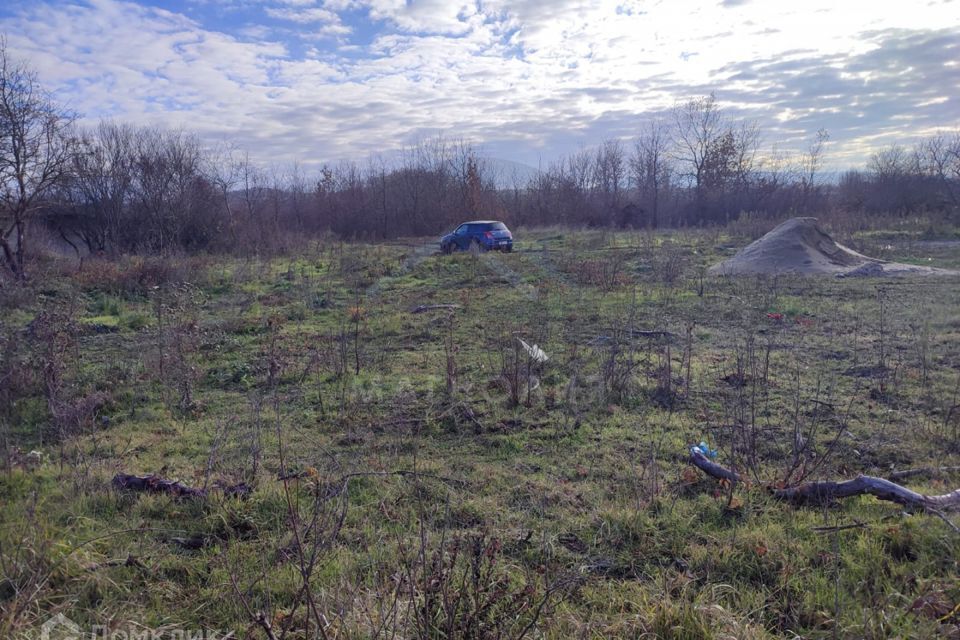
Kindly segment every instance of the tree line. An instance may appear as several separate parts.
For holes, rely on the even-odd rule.
[[[0,256],[7,273],[22,277],[31,225],[43,225],[80,253],[261,250],[280,246],[290,239],[332,232],[347,238],[377,239],[435,234],[469,217],[497,218],[511,224],[651,228],[725,223],[745,212],[773,216],[815,214],[833,206],[866,213],[939,211],[956,216],[960,203],[960,132],[936,134],[909,148],[893,145],[874,154],[865,169],[843,173],[837,181],[822,176],[828,133],[819,130],[803,152],[790,155],[764,150],[758,123],[730,118],[712,94],[678,102],[667,116],[643,123],[632,140],[608,139],[525,174],[505,170],[468,142],[437,137],[406,148],[394,158],[324,165],[314,174],[297,165],[283,169],[260,167],[243,151],[228,144],[205,146],[196,134],[105,122],[90,130],[76,126],[77,115],[57,105],[26,63],[13,61],[0,40]]]

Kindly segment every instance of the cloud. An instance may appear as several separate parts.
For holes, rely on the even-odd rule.
[[[944,64],[945,60],[960,59],[960,42],[955,31],[948,29],[921,31],[887,29],[864,34],[864,40],[873,46],[863,52],[851,55],[836,54],[823,56],[813,52],[794,52],[794,57],[784,61],[775,58],[729,65],[723,69],[730,81],[724,97],[735,102],[748,102],[752,96],[763,95],[765,104],[753,111],[767,116],[771,135],[790,143],[791,137],[802,138],[822,127],[832,131],[834,156],[853,162],[866,156],[878,145],[908,140],[914,136],[928,134],[939,128],[960,126],[960,103],[948,87],[956,86],[958,71]],[[800,130],[800,135],[789,133]]]
[[[473,139],[502,156],[533,163],[609,137],[628,137],[679,100],[715,91],[730,115],[759,120],[769,139],[802,148],[819,127],[830,129],[837,163],[862,161],[877,144],[960,124],[957,85],[960,30],[950,24],[951,5],[933,1],[902,10],[855,0],[834,7],[825,0],[812,0],[803,7],[766,3],[615,0],[485,0],[467,2],[434,0],[275,0],[265,3],[242,0],[195,3],[182,13],[124,0],[77,0],[71,4],[40,2],[0,10],[0,31],[7,32],[11,50],[28,58],[49,87],[92,122],[103,116],[149,125],[189,128],[212,140],[229,136],[262,162],[322,162],[396,148],[437,132]]]
[[[336,12],[323,8],[298,5],[294,7],[265,7],[265,13],[269,17],[302,25],[313,25],[312,33],[317,34],[336,36],[344,36],[352,32],[351,28],[343,24],[339,16]]]
[[[339,17],[336,13],[323,8],[312,7],[298,8],[289,8],[265,7],[265,14],[274,18],[305,24],[318,22],[335,23],[340,23]]]
[[[427,33],[453,35],[462,35],[469,32],[477,23],[476,19],[484,19],[475,1],[465,2],[457,0],[420,0],[408,3],[404,0],[368,0],[357,4],[366,8],[372,20],[388,22],[402,31],[410,33]]]

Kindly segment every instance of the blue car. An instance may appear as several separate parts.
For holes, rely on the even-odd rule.
[[[473,221],[463,223],[452,232],[440,238],[440,248],[443,253],[451,253],[455,251],[465,251],[475,247],[478,251],[498,250],[508,252],[512,252],[513,242],[512,235],[506,225],[498,221]]]

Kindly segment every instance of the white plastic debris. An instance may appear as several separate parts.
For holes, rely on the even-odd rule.
[[[527,344],[523,339],[517,338],[520,344],[532,359],[534,361],[538,363],[544,363],[549,359],[548,355],[538,346],[536,344],[532,345]]]

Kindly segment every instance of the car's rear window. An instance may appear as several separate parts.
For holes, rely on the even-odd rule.
[[[499,222],[485,225],[487,229],[492,230],[507,230],[507,227],[502,223]]]

